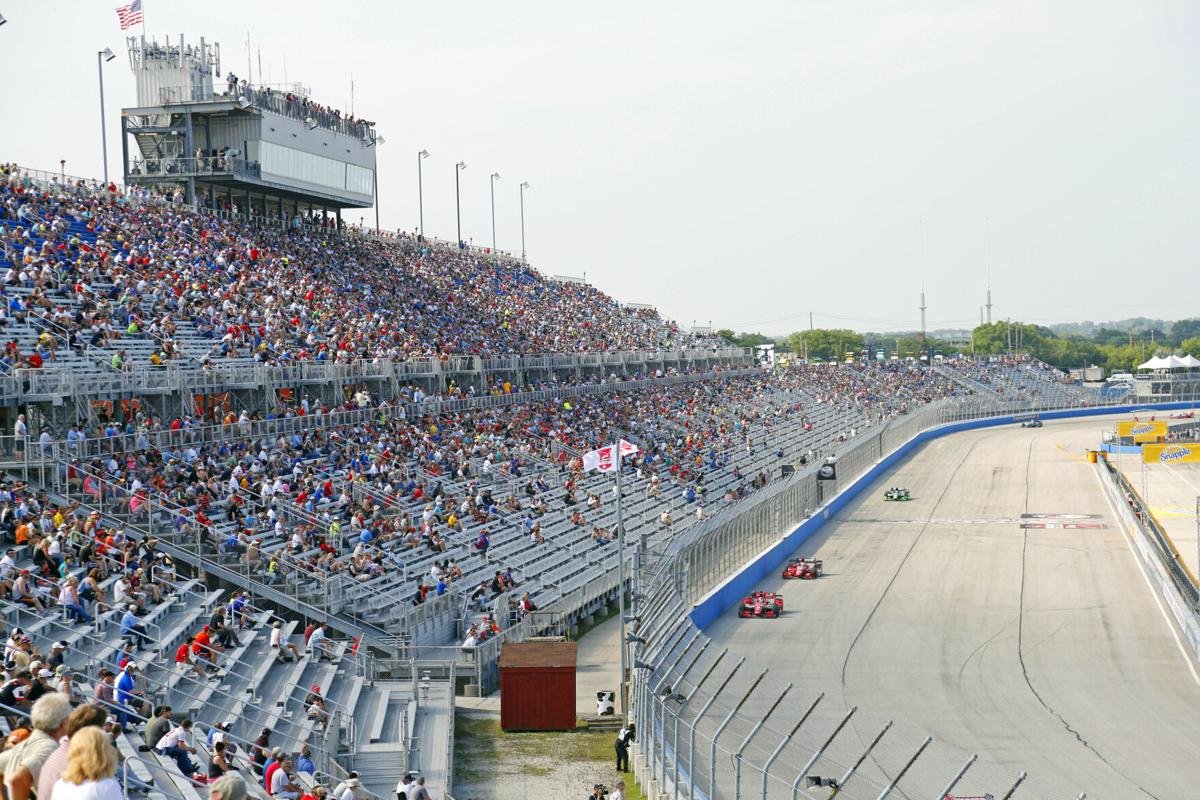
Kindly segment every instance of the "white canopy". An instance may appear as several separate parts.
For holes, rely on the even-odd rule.
[[[1200,367],[1200,360],[1189,354],[1180,359],[1183,366],[1190,368]]]
[[[1155,357],[1150,359],[1139,366],[1138,369],[1173,369],[1188,368],[1194,366],[1200,366],[1200,361],[1188,356],[1187,359],[1182,359],[1174,355],[1170,355],[1166,357]]]

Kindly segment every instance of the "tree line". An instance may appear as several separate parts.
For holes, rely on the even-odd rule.
[[[1105,327],[1096,328],[1088,335],[1056,333],[1047,327],[1028,323],[1004,321],[981,325],[972,330],[969,344],[929,338],[923,345],[915,334],[862,333],[846,329],[820,328],[796,332],[784,337],[772,337],[757,333],[737,333],[730,329],[719,329],[717,334],[734,345],[745,347],[774,344],[777,353],[790,353],[816,361],[843,360],[850,353],[858,360],[865,351],[872,360],[880,350],[885,356],[917,357],[927,350],[949,356],[961,353],[982,355],[1027,354],[1063,370],[1095,365],[1103,367],[1110,372],[1131,371],[1152,356],[1192,354],[1200,359],[1200,318],[1172,322],[1166,330],[1154,328],[1133,333]]]

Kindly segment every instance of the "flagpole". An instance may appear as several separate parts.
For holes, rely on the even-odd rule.
[[[625,567],[624,563],[625,543],[625,533],[623,521],[623,498],[621,477],[622,469],[622,458],[620,441],[614,446],[616,469],[615,483],[617,496],[616,515],[618,554],[618,611],[620,619],[620,689],[623,726],[628,724],[627,665],[627,654],[625,608]]]

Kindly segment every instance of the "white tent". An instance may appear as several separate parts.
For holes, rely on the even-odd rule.
[[[1187,355],[1180,359],[1182,366],[1189,368],[1193,368],[1200,367],[1200,360],[1191,355]]]
[[[1189,356],[1185,360],[1174,355],[1170,355],[1166,357],[1155,357],[1150,359],[1139,366],[1138,369],[1160,370],[1161,369],[1179,369],[1188,368],[1194,366],[1200,366],[1200,361]]]
[[[1170,368],[1170,362],[1167,358],[1153,357],[1137,367],[1141,369],[1153,370]]]

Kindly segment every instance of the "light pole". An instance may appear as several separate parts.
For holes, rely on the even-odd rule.
[[[422,238],[424,234],[423,215],[423,190],[422,167],[422,161],[429,156],[429,152],[423,148],[418,154],[418,182],[419,204],[419,233]]]
[[[521,231],[521,255],[523,262],[526,257],[525,232],[525,223],[523,197],[524,191],[531,185],[527,182],[520,183],[520,209]]]
[[[457,246],[461,249],[462,245],[461,224],[461,211],[459,181],[459,175],[467,166],[465,162],[459,161],[456,165],[455,185],[456,191],[456,211],[457,233]]]
[[[379,211],[378,180],[378,166],[376,162],[375,168],[372,170],[373,174],[373,184],[375,223],[377,234],[380,230]],[[379,136],[365,143],[367,148],[385,144],[385,137]]]
[[[493,241],[492,253],[496,255],[496,240],[495,209],[494,184],[502,176],[497,172],[490,174],[491,214]]]
[[[99,82],[100,114],[104,182],[107,187],[108,179],[107,148],[105,122],[104,93],[103,70],[102,66],[104,62],[111,61],[116,57],[110,48],[106,47],[103,51],[98,51],[97,58]]]

